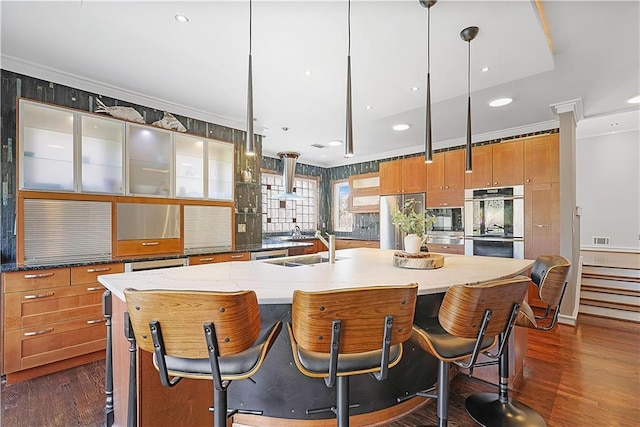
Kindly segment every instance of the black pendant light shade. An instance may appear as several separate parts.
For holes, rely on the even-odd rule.
[[[350,13],[350,0],[349,0],[348,5],[348,45],[347,68],[347,85],[346,108],[346,124],[345,147],[345,153],[344,157],[348,158],[354,156],[353,141],[352,105],[352,99],[351,92],[352,94],[351,79],[351,57],[350,52],[351,48]]]
[[[467,124],[466,147],[466,153],[465,172],[469,173],[472,172],[472,141],[471,118],[471,108],[470,85],[470,42],[478,35],[479,28],[475,26],[465,28],[461,31],[460,36],[462,40],[468,43],[468,68],[467,72],[468,82],[468,92],[467,115]]]
[[[432,129],[431,122],[431,106],[430,83],[430,31],[431,27],[430,20],[430,8],[436,4],[437,0],[419,0],[419,3],[428,10],[427,15],[428,26],[427,35],[427,68],[426,91],[426,100],[425,123],[425,163],[431,163],[433,159]]]
[[[247,103],[247,131],[245,145],[245,155],[255,155],[254,119],[253,112],[253,96],[252,73],[252,51],[251,47],[252,43],[252,2],[250,0],[249,4],[250,8],[249,25],[249,51],[248,74]]]

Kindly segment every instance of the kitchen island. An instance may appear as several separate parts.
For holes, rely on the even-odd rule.
[[[232,262],[100,276],[99,280],[111,293],[113,339],[114,405],[115,425],[126,425],[129,344],[123,335],[124,290],[128,287],[139,289],[157,289],[235,291],[250,288],[256,292],[265,324],[278,320],[290,321],[291,296],[296,289],[310,291],[390,284],[404,284],[415,282],[419,284],[416,321],[436,315],[445,291],[454,284],[476,284],[497,279],[511,277],[526,271],[532,264],[531,260],[445,255],[444,268],[432,270],[413,270],[392,267],[393,250],[367,249],[338,250],[336,263],[287,263],[287,258],[266,261]],[[324,382],[308,378],[299,373],[294,363],[287,333],[281,333],[261,370],[253,378],[254,382],[245,380],[232,383],[229,389],[229,408],[263,411],[263,416],[237,415],[234,420],[244,425],[269,426],[306,425],[314,426],[335,425],[332,412],[306,414],[307,410],[329,407],[335,402],[335,390],[326,388]],[[380,383],[365,375],[354,377],[351,386],[351,401],[361,404],[352,410],[354,425],[369,425],[393,418],[410,410],[423,400],[417,398],[398,404],[397,398],[431,386],[436,380],[436,359],[407,343],[402,361],[391,370],[386,381]],[[211,425],[212,416],[207,410],[212,401],[212,385],[209,381],[185,380],[172,389],[162,388],[150,354],[138,350],[138,425]]]

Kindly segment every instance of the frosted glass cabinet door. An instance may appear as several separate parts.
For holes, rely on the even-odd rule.
[[[174,137],[176,157],[176,186],[175,193],[176,197],[200,198],[204,198],[204,144],[203,139],[175,133]]]
[[[70,111],[28,102],[21,100],[19,109],[20,131],[19,137],[20,151],[20,189],[67,191],[74,191],[74,138],[73,134],[74,124],[74,113]]]
[[[234,152],[234,148],[233,144],[225,143],[214,141],[208,141],[208,196],[210,199],[223,200],[232,200],[233,196],[233,180],[234,174],[233,170]]]
[[[171,182],[172,150],[171,134],[170,132],[143,126],[128,124],[129,130],[128,148],[129,162],[129,194],[141,195],[170,196]]]
[[[123,194],[123,156],[124,122],[84,115],[81,115],[81,150],[82,170],[81,191],[118,194]]]

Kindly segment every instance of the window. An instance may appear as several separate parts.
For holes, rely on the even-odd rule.
[[[350,189],[348,180],[336,181],[333,185],[332,191],[333,199],[333,232],[353,232],[353,216],[349,210],[349,203]]]
[[[282,175],[262,173],[261,179],[262,187],[262,231],[266,233],[289,232],[293,230],[295,226],[299,226],[302,231],[312,232],[317,229],[318,207],[318,181],[313,179],[294,177],[294,191],[303,198],[296,200],[280,200],[276,197],[285,191]]]

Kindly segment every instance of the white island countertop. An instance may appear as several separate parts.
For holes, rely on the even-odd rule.
[[[286,260],[282,258],[244,262],[231,262],[159,269],[99,276],[98,280],[119,299],[124,300],[123,290],[127,288],[146,289],[233,291],[250,289],[255,291],[260,304],[290,304],[295,289],[312,291],[391,284],[406,284],[415,282],[419,284],[419,294],[429,294],[445,292],[452,284],[475,284],[497,279],[511,277],[527,270],[533,264],[533,260],[443,254],[445,258],[443,268],[428,270],[406,269],[393,266],[393,250],[359,248],[336,251],[336,264],[326,263],[289,267],[269,263]],[[294,259],[313,257],[318,255],[308,255],[301,257],[288,257]],[[327,252],[319,254],[327,257]]]

